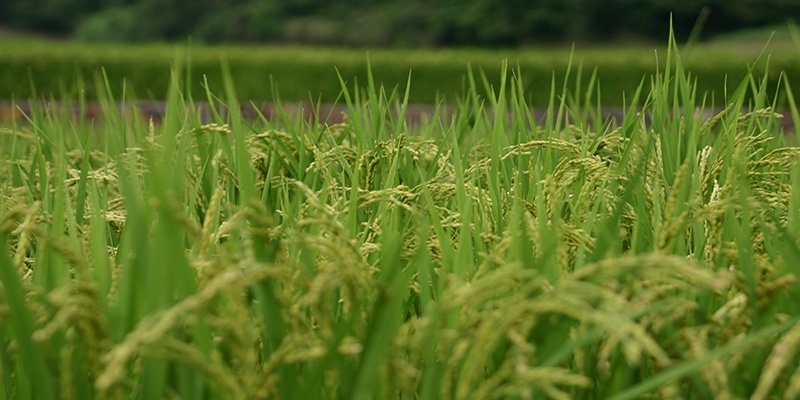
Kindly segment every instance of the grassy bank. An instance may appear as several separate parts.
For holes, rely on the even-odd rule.
[[[491,97],[479,78],[469,80],[455,116],[450,121],[420,125],[409,132],[401,115],[392,118],[387,105],[404,106],[408,98],[388,96],[373,82],[342,96],[350,108],[350,120],[338,125],[310,125],[298,119],[247,121],[238,116],[233,72],[221,91],[231,114],[222,103],[213,123],[200,122],[175,79],[169,93],[168,111],[161,125],[111,112],[99,121],[75,120],[38,107],[29,118],[0,130],[0,306],[0,399],[111,398],[207,398],[211,399],[526,398],[585,399],[799,397],[800,297],[798,284],[800,213],[799,148],[785,146],[764,84],[747,76],[726,99],[728,108],[709,121],[699,118],[705,105],[674,51],[669,52],[665,69],[651,75],[629,97],[631,107],[643,107],[644,113],[629,112],[618,125],[591,118],[599,103],[568,104],[569,93],[558,89],[547,97],[556,116],[538,125],[528,115],[524,78],[503,70]],[[100,92],[110,112],[117,104]],[[568,113],[576,123],[562,123]],[[792,100],[789,84],[782,93]]]
[[[334,102],[341,92],[336,69],[352,85],[356,82],[366,84],[368,59],[377,82],[388,88],[404,88],[409,72],[414,73],[409,102],[434,104],[439,100],[455,103],[467,94],[466,72],[469,66],[484,72],[492,84],[497,85],[504,58],[522,71],[524,95],[530,106],[544,106],[548,104],[552,81],[563,82],[569,66],[583,71],[579,77],[573,69],[568,85],[577,93],[591,83],[594,71],[606,106],[622,106],[625,94],[631,96],[643,79],[655,70],[658,57],[663,68],[665,51],[664,47],[644,46],[576,47],[573,54],[569,48],[538,48],[514,50],[379,50],[308,48],[265,46],[223,46],[117,45],[0,38],[0,99],[21,99],[56,96],[66,93],[76,96],[82,87],[90,98],[98,92],[96,78],[104,68],[117,99],[127,94],[119,82],[127,81],[126,90],[141,99],[165,99],[168,91],[171,65],[178,59],[192,67],[185,93],[201,98],[205,96],[204,79],[215,94],[223,91],[222,59],[228,63],[240,100],[265,100]],[[763,46],[753,46],[743,42],[700,44],[684,55],[685,66],[697,80],[696,87],[699,93],[713,93],[718,103],[744,78]],[[752,69],[758,77],[769,71],[770,87],[774,89],[781,71],[792,78],[800,77],[800,56],[785,40],[768,48],[769,62],[765,56]]]

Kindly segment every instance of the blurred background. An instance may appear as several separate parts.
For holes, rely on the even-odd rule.
[[[211,93],[225,93],[221,61],[228,63],[235,92],[242,101],[334,103],[341,99],[343,84],[351,91],[372,77],[385,88],[404,91],[413,70],[408,99],[413,104],[457,103],[468,91],[468,71],[476,72],[482,96],[501,83],[503,60],[507,60],[525,87],[526,102],[535,107],[547,107],[551,100],[551,86],[565,84],[574,101],[601,98],[604,106],[621,106],[664,63],[671,22],[687,69],[697,81],[696,91],[711,104],[718,104],[750,73],[767,83],[769,94],[778,94],[783,81],[800,83],[800,32],[790,24],[800,18],[800,0],[216,0],[0,0],[0,110],[15,99],[98,97],[105,92],[116,98],[162,101],[167,95],[176,59],[188,64],[184,90],[194,98],[205,99]],[[688,38],[697,38],[697,45],[684,46]]]
[[[676,36],[679,40],[688,38],[699,16],[708,15],[700,40],[706,40],[727,32],[785,23],[800,16],[800,1],[794,0],[491,0],[340,0],[336,1],[320,0],[1,0],[0,5],[0,28],[6,33],[33,33],[56,38],[71,38],[88,41],[135,42],[150,41],[185,41],[188,36],[198,43],[225,43],[232,42],[298,44],[364,47],[439,47],[456,46],[479,47],[506,47],[566,43],[618,43],[663,42],[669,31],[669,22],[672,15]]]

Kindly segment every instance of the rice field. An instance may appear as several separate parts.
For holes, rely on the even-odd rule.
[[[504,66],[498,81],[468,70],[468,89],[452,115],[411,126],[404,121],[409,91],[384,89],[371,76],[360,88],[342,79],[342,99],[350,116],[339,124],[320,124],[283,114],[271,119],[243,119],[229,71],[222,93],[207,93],[213,117],[204,120],[182,90],[181,68],[175,67],[165,118],[156,124],[136,114],[119,114],[109,83],[98,94],[107,112],[102,119],[75,118],[41,104],[23,119],[4,124],[0,133],[0,302],[0,399],[493,399],[740,399],[800,398],[800,241],[800,148],[788,146],[775,109],[778,96],[767,96],[766,77],[749,74],[725,99],[723,111],[703,118],[711,100],[699,93],[672,42],[663,69],[654,70],[629,97],[623,119],[604,122],[596,82],[575,93],[553,80],[546,120],[533,118],[519,71]],[[795,120],[800,121],[789,81],[779,78],[782,96]]]
[[[86,97],[92,101],[106,88],[102,80],[93,79],[101,72],[106,75],[114,99],[164,100],[169,92],[171,67],[178,59],[186,65],[182,90],[186,98],[205,99],[207,89],[216,94],[224,93],[225,82],[220,67],[220,60],[228,62],[238,101],[320,102],[329,103],[341,101],[339,76],[366,87],[368,68],[376,81],[388,88],[405,88],[410,70],[414,74],[408,94],[410,104],[457,104],[469,91],[467,68],[483,72],[494,87],[499,87],[503,59],[519,72],[526,100],[531,107],[547,107],[550,81],[567,82],[570,93],[583,93],[590,84],[601,90],[604,107],[624,106],[626,94],[632,94],[643,80],[665,65],[666,43],[562,46],[494,49],[459,48],[435,49],[359,49],[266,45],[210,45],[199,43],[167,44],[149,43],[127,44],[90,43],[0,36],[0,100],[54,99]],[[794,81],[800,78],[800,53],[796,49],[790,30],[786,25],[770,40],[770,32],[751,33],[752,37],[736,37],[708,42],[693,43],[681,48],[684,69],[697,79],[693,85],[700,93],[708,92],[717,107],[752,68],[755,75],[768,77],[768,93],[774,96],[781,73]],[[484,98],[492,96],[480,86],[474,89]],[[760,53],[766,54],[756,63]],[[583,74],[575,73],[581,67]]]

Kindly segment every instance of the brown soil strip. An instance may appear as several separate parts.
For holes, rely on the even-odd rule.
[[[242,104],[241,115],[247,120],[257,120],[262,116],[268,120],[273,121],[284,116],[290,120],[301,118],[305,121],[332,124],[341,123],[349,113],[347,106],[340,104],[322,104],[317,107],[308,104],[296,103],[262,103],[258,104]],[[105,111],[98,102],[88,102],[82,112],[78,105],[55,102],[36,103],[38,109],[43,109],[61,114],[65,113],[76,119],[83,113],[88,120],[101,119]],[[412,104],[406,108],[406,120],[409,125],[417,125],[433,118],[438,118],[444,121],[450,120],[456,111],[454,107],[440,107],[437,114],[434,105]],[[129,116],[138,113],[147,120],[152,120],[157,123],[164,118],[166,107],[166,102],[141,101],[131,105],[122,103],[115,108],[121,116]],[[32,112],[34,103],[30,101],[15,102],[0,101],[0,123],[18,122],[23,123]],[[601,109],[603,122],[610,120],[621,121],[625,113],[625,109],[613,107]],[[786,134],[795,134],[795,128],[791,113],[787,110],[779,110],[778,113],[782,114],[781,125]],[[195,107],[203,121],[211,121],[213,113],[208,103],[196,103]],[[547,118],[547,110],[543,108],[532,108],[531,112],[536,123],[543,123]],[[716,114],[720,110],[706,110],[701,114],[704,121]],[[217,111],[224,115],[227,110],[219,107]],[[392,115],[398,115],[399,110],[393,108]],[[649,116],[645,116],[646,124],[650,122]],[[509,113],[508,118],[513,118]]]

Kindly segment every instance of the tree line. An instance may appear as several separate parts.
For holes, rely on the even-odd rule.
[[[727,31],[778,23],[800,16],[800,2],[793,0],[390,0],[378,2],[366,0],[141,0],[1,0],[0,5],[0,25],[14,29],[100,41],[183,41],[188,37],[201,42],[269,42],[363,46],[513,46],[537,43],[582,41],[595,42],[619,40],[663,40],[670,28],[670,18],[678,38],[688,37],[700,15],[708,16],[702,32],[706,37]]]

